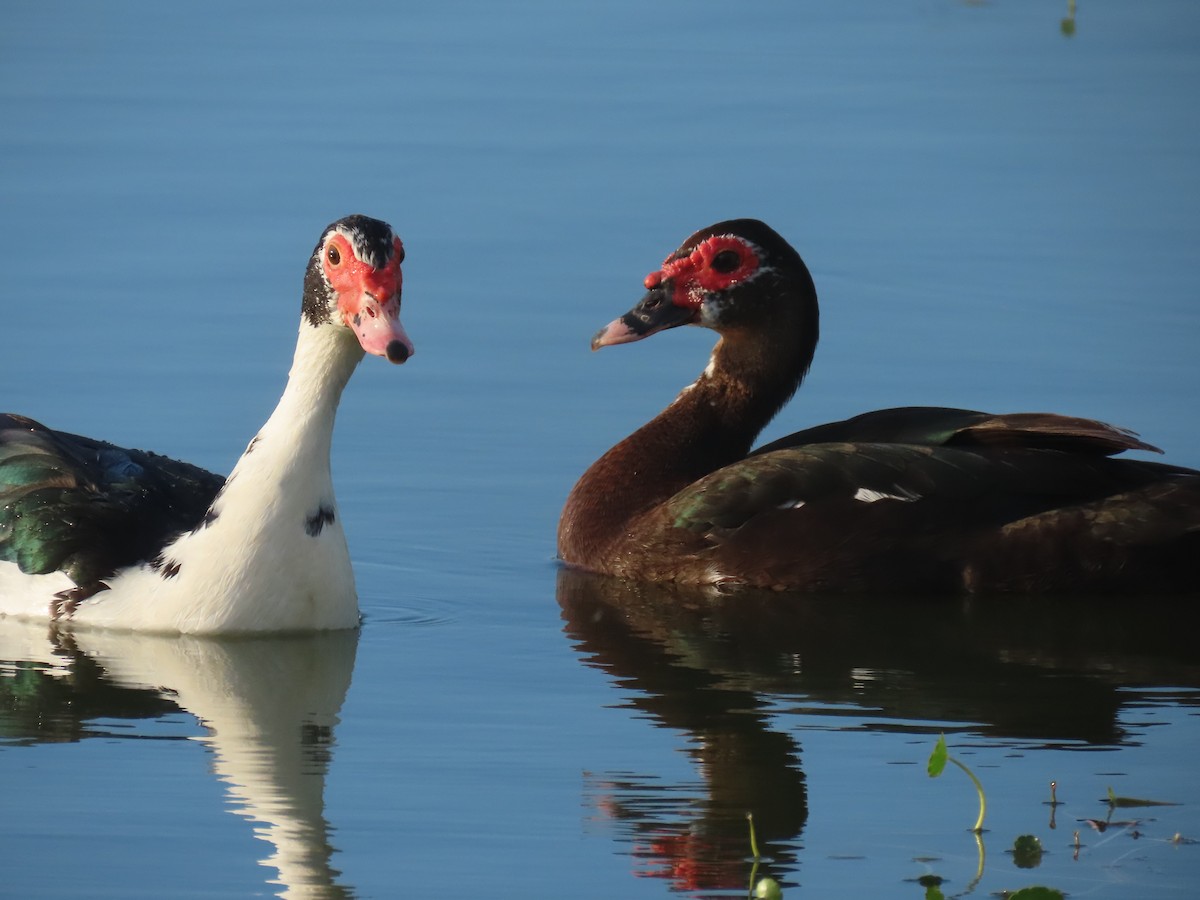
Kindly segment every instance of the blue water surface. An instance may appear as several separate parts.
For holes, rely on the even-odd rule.
[[[713,336],[694,328],[590,355],[589,336],[639,299],[643,277],[692,231],[727,217],[758,216],[792,240],[812,269],[822,301],[822,343],[809,381],[764,437],[880,407],[919,404],[1086,415],[1135,429],[1177,464],[1200,466],[1197,272],[1200,268],[1200,8],[1187,1],[1048,3],[869,0],[865,3],[555,2],[97,4],[55,1],[14,5],[0,30],[0,221],[8,250],[0,340],[0,406],[58,427],[228,470],[278,398],[291,359],[304,261],[326,222],[355,211],[390,220],[406,242],[404,322],[418,352],[402,369],[368,358],[345,393],[334,444],[334,473],[366,618],[360,634],[229,642],[85,634],[69,641],[0,621],[0,897],[737,897],[764,873],[782,882],[785,896],[904,897],[986,895],[1041,883],[1088,898],[1191,897],[1200,883],[1200,789],[1194,777],[1200,664],[1179,603],[935,605],[865,601],[718,612],[560,572],[554,562],[554,525],[569,486],[599,453],[660,410],[704,365]],[[974,840],[975,792],[957,768],[931,781],[924,766],[939,732],[989,790],[988,831]],[[1047,851],[1038,868],[1020,868],[1009,851],[1020,834],[1035,834]],[[745,813],[754,813],[763,863],[753,863]],[[1110,806],[1107,792],[1176,806]]]

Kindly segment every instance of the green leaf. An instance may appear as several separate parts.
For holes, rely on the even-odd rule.
[[[917,883],[926,889],[925,894],[925,900],[945,900],[941,887],[944,882],[943,877],[930,873],[918,877]]]
[[[1013,857],[1015,865],[1020,868],[1034,868],[1040,865],[1044,851],[1039,839],[1033,835],[1026,834],[1017,837],[1014,842],[1013,851]]]
[[[948,752],[944,734],[941,734],[932,752],[927,765],[927,770],[929,777],[935,778],[941,775],[945,768],[948,758]]]

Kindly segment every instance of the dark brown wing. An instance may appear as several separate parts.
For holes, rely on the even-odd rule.
[[[910,444],[928,446],[985,446],[1054,449],[1079,453],[1109,455],[1129,450],[1140,450],[1161,453],[1159,449],[1142,441],[1131,431],[1098,421],[1047,413],[1022,413],[997,415],[971,410],[931,407],[905,407],[874,411],[841,421],[822,425],[794,433],[757,449],[755,455],[808,444],[850,442]]]

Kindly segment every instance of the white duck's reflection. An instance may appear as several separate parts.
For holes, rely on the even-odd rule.
[[[337,898],[353,896],[331,864],[330,827],[324,816],[324,788],[339,712],[351,680],[358,638],[357,630],[268,638],[199,638],[93,631],[54,635],[44,625],[0,618],[0,717],[4,736],[23,743],[70,741],[87,735],[87,721],[100,717],[133,719],[168,714],[175,706],[195,716],[207,733],[197,738],[212,750],[214,774],[225,783],[232,810],[253,823],[255,835],[272,846],[260,863],[276,872],[267,882],[279,886],[275,895],[288,898]]]

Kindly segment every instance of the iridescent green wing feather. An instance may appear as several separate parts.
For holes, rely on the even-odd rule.
[[[107,443],[52,431],[32,420],[13,415],[0,415],[0,560],[15,562],[27,574],[44,574],[61,570],[85,590],[100,588],[99,582],[121,567],[152,558],[173,536],[199,525],[225,479],[197,467],[148,452],[123,449]]]

